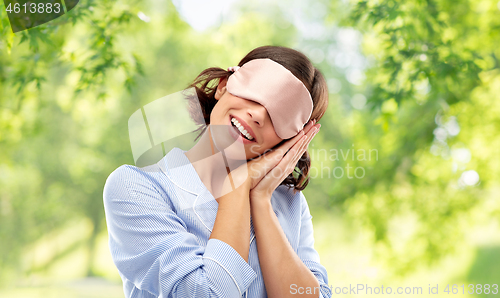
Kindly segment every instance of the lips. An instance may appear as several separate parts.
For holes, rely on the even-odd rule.
[[[232,125],[231,118],[234,118],[239,119],[231,115],[229,118],[228,129],[229,132],[234,138],[236,140],[243,143],[244,144],[254,144],[256,143],[255,138],[252,140],[250,140],[243,136],[237,127]]]
[[[235,125],[234,123],[231,123],[231,125],[237,133],[246,139],[249,140],[244,134],[240,131],[239,130]]]
[[[255,134],[249,125],[244,121],[240,118],[236,116],[232,115],[230,115],[230,119],[229,120],[232,125],[231,118],[235,118],[239,123],[239,124],[243,126],[243,127],[247,132],[249,134],[252,136],[253,140],[250,141],[254,142],[258,142],[257,141]]]

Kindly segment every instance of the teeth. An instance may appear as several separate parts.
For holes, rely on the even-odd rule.
[[[250,140],[253,140],[253,138],[244,128],[235,118],[232,118],[231,121],[245,137]]]

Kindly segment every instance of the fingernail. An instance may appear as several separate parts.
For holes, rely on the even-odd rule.
[[[320,129],[314,128],[315,129],[311,135],[310,135],[309,139],[312,139],[319,130]]]

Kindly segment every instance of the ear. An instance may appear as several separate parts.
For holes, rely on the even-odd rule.
[[[219,100],[226,91],[227,78],[223,78],[225,79],[221,79],[219,83],[214,97],[215,97],[216,100]]]

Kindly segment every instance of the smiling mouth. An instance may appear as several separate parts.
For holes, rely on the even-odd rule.
[[[234,118],[232,118],[230,122],[231,122],[231,124],[234,128],[241,136],[247,140],[252,141],[250,142],[255,142],[255,139],[253,138],[249,138],[239,130],[239,129],[235,124],[233,121],[234,120],[238,121]]]

